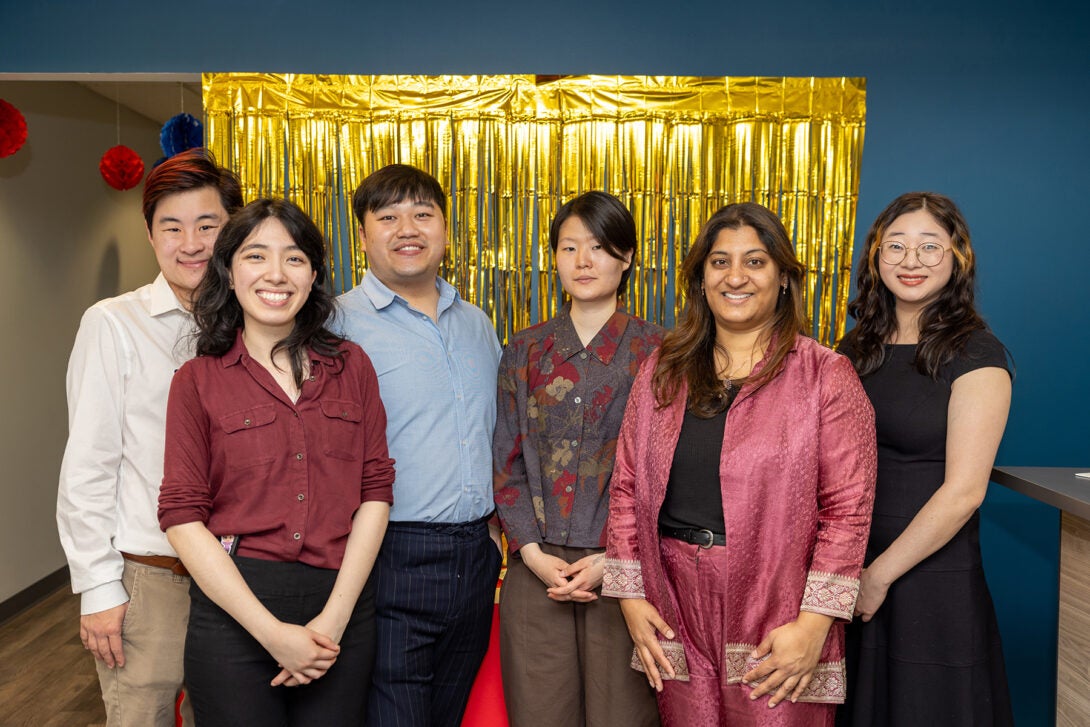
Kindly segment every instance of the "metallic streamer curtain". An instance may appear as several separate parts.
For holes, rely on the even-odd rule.
[[[723,204],[752,199],[780,214],[808,271],[806,295],[816,338],[830,344],[844,333],[865,114],[865,80],[849,78],[677,77],[596,76],[562,77],[542,82],[535,76],[331,76],[248,74],[205,74],[203,85],[209,147],[242,178],[246,196],[287,196],[309,212],[328,238],[335,291],[355,286],[365,269],[351,206],[351,192],[368,173],[392,162],[408,163],[431,172],[451,195],[448,216],[451,245],[441,274],[492,317],[501,338],[552,315],[563,300],[552,267],[547,228],[559,205],[581,192],[600,188],[618,196],[634,214],[641,243],[626,299],[630,311],[671,326],[684,303],[673,284],[677,267],[704,221]]]

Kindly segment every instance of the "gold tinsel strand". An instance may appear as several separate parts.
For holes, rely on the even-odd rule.
[[[752,199],[780,214],[808,271],[804,291],[815,337],[831,345],[845,330],[860,163],[865,125],[865,81],[857,78],[825,78],[580,76],[541,81],[532,76],[327,76],[289,74],[205,74],[203,81],[209,147],[241,176],[245,197],[285,196],[304,207],[328,238],[334,292],[351,289],[366,271],[350,197],[365,175],[392,162],[412,164],[432,173],[449,193],[448,220],[451,243],[441,274],[491,316],[502,338],[553,315],[563,300],[553,271],[548,236],[550,221],[561,204],[584,191],[602,189],[618,196],[634,214],[640,242],[625,301],[636,315],[667,324],[675,320],[685,301],[675,281],[680,263],[704,221],[724,204]]]

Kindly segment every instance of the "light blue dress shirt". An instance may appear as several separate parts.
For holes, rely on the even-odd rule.
[[[395,459],[394,503],[390,515],[391,521],[412,522],[462,523],[479,519],[493,511],[491,444],[495,425],[497,372],[501,349],[491,320],[477,307],[463,300],[452,285],[439,278],[438,325],[368,272],[358,286],[338,297],[339,319],[334,327],[365,350],[375,367],[388,420],[387,435],[390,456]]]

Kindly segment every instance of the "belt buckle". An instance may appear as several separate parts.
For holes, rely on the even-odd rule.
[[[714,543],[714,534],[708,529],[693,530],[694,536],[700,535],[702,542],[695,542],[701,549],[710,549]]]

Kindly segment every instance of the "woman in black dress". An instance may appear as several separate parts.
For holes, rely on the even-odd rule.
[[[1005,347],[990,333],[974,306],[975,263],[967,225],[951,199],[932,193],[908,193],[894,200],[877,218],[866,237],[867,254],[857,279],[858,294],[848,307],[857,324],[840,345],[851,359],[875,408],[878,443],[878,476],[873,521],[855,615],[848,633],[848,696],[838,716],[838,725],[926,727],[1012,724],[1012,720],[998,627],[980,559],[978,509],[986,493],[991,468],[1006,422],[1012,390]]]

